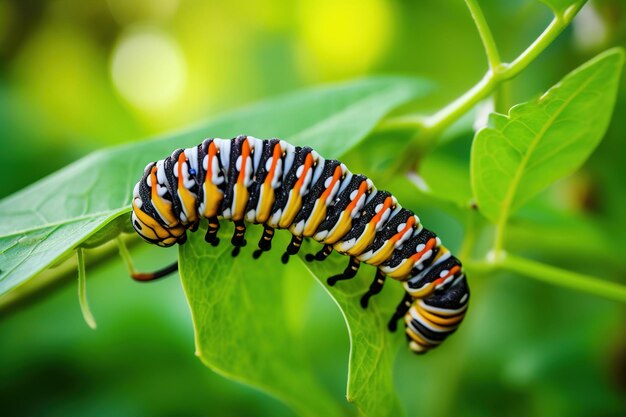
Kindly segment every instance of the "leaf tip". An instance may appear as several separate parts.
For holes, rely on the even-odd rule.
[[[609,62],[613,61],[614,65],[620,68],[623,66],[626,54],[624,48],[620,46],[616,46],[606,50],[599,54],[595,57],[590,60],[585,66],[589,65],[593,63],[604,62]]]
[[[605,53],[608,55],[612,55],[615,56],[617,60],[620,67],[623,66],[626,57],[626,53],[624,48],[620,46],[619,46],[608,49]]]

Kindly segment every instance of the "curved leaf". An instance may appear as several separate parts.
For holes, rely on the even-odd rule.
[[[614,104],[624,54],[621,49],[613,49],[594,58],[566,76],[539,99],[512,107],[508,115],[492,114],[488,127],[478,132],[472,146],[471,165],[472,189],[481,212],[494,222],[503,222],[518,208],[554,181],[573,172],[581,166],[598,144],[606,131]]]
[[[176,148],[191,146],[208,136],[231,137],[244,133],[262,137],[281,137],[298,144],[314,144],[323,155],[338,156],[353,146],[390,110],[427,90],[427,82],[417,79],[395,78],[372,78],[308,90],[267,101],[225,115],[186,131],[175,133],[156,140],[137,143],[94,153],[24,189],[0,201],[0,295],[23,283],[36,274],[66,258],[75,248],[89,240],[92,235],[98,233],[97,242],[87,242],[91,245],[113,238],[127,227],[128,222],[112,222],[118,217],[128,212],[132,189],[145,164],[163,157]]]
[[[347,397],[364,415],[378,417],[403,415],[392,381],[393,362],[403,335],[389,333],[386,326],[395,306],[402,297],[400,286],[394,283],[387,283],[385,294],[373,298],[367,310],[359,305],[359,298],[367,289],[374,275],[374,269],[366,266],[355,279],[338,283],[333,288],[325,285],[325,278],[344,270],[347,258],[335,254],[323,262],[307,263],[302,256],[293,258],[288,268],[279,262],[280,251],[288,245],[288,232],[278,232],[273,242],[273,251],[254,261],[250,255],[260,236],[261,227],[249,227],[247,233],[248,245],[236,259],[230,256],[231,247],[228,243],[232,234],[232,224],[225,223],[220,231],[221,243],[217,249],[205,243],[202,231],[192,234],[188,242],[180,248],[180,271],[184,289],[189,302],[196,333],[197,354],[208,367],[228,377],[257,387],[276,396],[295,409],[300,415],[340,415],[339,398],[331,398],[325,388],[319,383],[307,358],[301,336],[305,329],[292,325],[287,315],[304,316],[306,303],[301,294],[295,294],[294,288],[314,276],[333,298],[344,316],[350,335],[350,361]],[[312,242],[303,246],[301,254],[317,251],[321,246]],[[295,298],[298,308],[292,307]]]
[[[185,293],[190,306],[196,335],[196,354],[207,367],[227,377],[259,388],[282,400],[302,416],[341,415],[343,411],[337,400],[332,398],[316,378],[312,366],[306,359],[304,347],[298,330],[288,325],[286,315],[295,313],[288,311],[289,299],[292,295],[287,292],[290,280],[303,280],[302,276],[289,276],[276,257],[266,254],[257,260],[252,260],[249,251],[243,250],[239,258],[232,258],[230,254],[232,247],[228,244],[233,229],[230,223],[219,233],[222,243],[217,249],[205,243],[202,232],[190,234],[188,243],[180,247],[180,273]],[[247,239],[252,242],[260,238],[259,227],[248,230]],[[276,237],[274,245],[278,247],[289,244],[284,233]]]
[[[375,268],[363,265],[354,280],[342,281],[331,287],[326,285],[325,279],[344,270],[348,262],[348,258],[335,254],[323,262],[308,263],[301,254],[301,260],[312,274],[334,299],[343,315],[350,335],[350,366],[348,376],[347,399],[355,404],[364,415],[378,417],[404,415],[395,390],[392,377],[393,363],[399,344],[405,342],[402,332],[390,333],[387,324],[403,294],[401,286],[390,278],[385,285],[385,293],[371,298],[367,310],[360,306],[360,298],[367,290],[375,275]],[[318,244],[304,245],[303,251],[315,252],[320,249]]]

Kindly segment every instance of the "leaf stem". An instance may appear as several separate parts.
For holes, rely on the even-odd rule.
[[[119,253],[121,257],[126,265],[130,276],[134,275],[136,271],[131,257],[125,242],[121,234],[116,238],[118,247]]]
[[[505,231],[508,221],[508,214],[499,217],[496,225],[495,226],[495,230],[493,247],[492,252],[497,253],[503,251],[504,247],[504,241]]]
[[[27,308],[42,299],[59,290],[65,286],[75,282],[77,266],[77,257],[70,257],[56,267],[51,269],[46,270],[6,294],[0,296],[0,321],[4,318],[22,309]],[[89,267],[95,267],[111,259],[119,249],[116,240],[112,240],[104,244],[89,250],[89,257],[85,257],[85,265],[88,262]],[[138,236],[129,235],[125,240],[125,247],[136,245],[142,241]]]
[[[498,50],[494,39],[488,24],[487,23],[481,8],[476,0],[465,0],[465,2],[475,23],[485,50],[491,71],[497,71],[497,68],[500,66],[501,62]]]
[[[503,63],[495,59],[498,55],[490,32],[477,4],[472,0],[466,0],[476,24],[487,53],[490,64],[490,68],[480,81],[461,96],[437,112],[420,120],[422,125],[433,134],[439,133],[476,105],[480,101],[493,93],[500,84],[515,77],[539,56],[558,36],[569,24],[585,3],[585,1],[572,5],[561,14],[556,16],[536,40],[510,63]]]
[[[480,81],[462,95],[432,115],[423,118],[422,123],[424,130],[429,132],[429,136],[437,136],[455,121],[494,91],[497,85],[496,77],[490,68]]]
[[[77,251],[78,273],[78,294],[81,311],[84,319],[88,326],[92,329],[96,329],[96,323],[92,313],[89,307],[87,298],[86,289],[86,276],[85,263],[84,252],[83,248],[78,248]]]
[[[478,274],[485,275],[498,271],[507,271],[550,284],[601,297],[614,301],[626,303],[626,286],[621,284],[566,270],[510,254],[501,251],[493,256],[488,260],[482,261],[470,260],[464,263],[464,268],[474,275]]]
[[[380,122],[376,129],[380,131],[399,130],[409,128],[413,129],[422,125],[422,117],[418,115],[407,115],[401,116],[387,118]]]
[[[534,61],[541,52],[546,49],[571,22],[576,15],[586,2],[586,0],[572,5],[559,15],[555,15],[551,22],[537,39],[524,51],[514,60],[510,63],[505,71],[509,79],[515,77],[533,61]]]
[[[465,234],[459,252],[459,259],[470,259],[472,254],[474,244],[476,240],[477,236],[477,230],[476,219],[477,215],[474,209],[469,209],[467,213],[465,225]]]
[[[504,270],[512,272],[548,283],[565,287],[578,291],[606,298],[612,300],[626,303],[626,286],[614,282],[602,280],[594,277],[562,269],[531,260],[508,254],[500,259],[500,267]]]

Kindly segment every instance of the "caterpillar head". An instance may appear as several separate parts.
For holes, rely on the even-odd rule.
[[[134,199],[132,204],[133,208],[131,219],[132,224],[136,232],[147,242],[163,247],[168,247],[173,245],[185,236],[185,228],[180,225],[172,228],[167,228],[161,224],[152,217],[139,208],[136,203],[136,199]]]

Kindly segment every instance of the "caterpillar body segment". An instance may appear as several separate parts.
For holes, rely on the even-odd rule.
[[[212,245],[218,245],[219,219],[234,221],[235,231],[231,240],[234,257],[247,243],[245,237],[246,223],[263,225],[264,231],[253,256],[257,258],[270,249],[276,229],[286,229],[294,236],[280,259],[285,263],[300,250],[304,238],[312,238],[324,245],[317,253],[305,255],[307,261],[324,261],[333,250],[350,258],[343,273],[328,278],[329,285],[354,277],[362,263],[377,267],[374,280],[361,299],[361,305],[366,308],[371,297],[381,291],[387,278],[400,281],[406,292],[389,323],[390,330],[395,330],[398,320],[403,319],[410,349],[417,353],[423,353],[438,345],[458,327],[466,312],[469,300],[469,289],[460,261],[449,252],[434,233],[424,227],[413,212],[401,206],[389,192],[377,189],[367,176],[352,173],[339,161],[324,158],[311,148],[295,146],[279,139],[261,140],[246,135],[231,139],[207,139],[195,147],[177,150],[164,159],[147,165],[133,192],[131,221],[137,233],[150,243],[165,247],[186,242],[186,230],[195,231],[201,218],[209,220],[205,240]],[[153,274],[138,274],[134,278],[144,281],[159,277],[175,270],[175,264]]]

